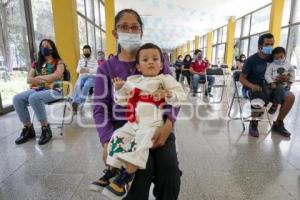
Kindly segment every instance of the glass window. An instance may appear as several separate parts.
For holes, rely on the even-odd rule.
[[[284,3],[284,7],[282,19],[282,26],[285,26],[289,24],[290,15],[291,9],[291,0],[285,0]]]
[[[96,47],[94,46],[96,45],[95,36],[94,28],[95,28],[92,24],[88,22],[88,43],[91,47],[92,48],[92,52],[94,52]]]
[[[81,14],[85,15],[85,13],[84,2],[86,1],[82,0],[77,0],[77,12],[78,10]]]
[[[251,29],[251,34],[253,34],[265,31],[269,29],[269,20],[270,16],[271,6],[267,6],[267,7],[260,10],[252,14]]]
[[[213,33],[213,44],[217,44],[218,40],[218,33],[216,29]]]
[[[222,64],[224,63],[225,49],[225,44],[220,44],[222,45],[218,45],[217,49],[218,47],[217,54],[218,54],[217,57],[217,62],[218,64]]]
[[[102,49],[105,50],[106,46],[106,33],[102,31],[101,30],[102,44]]]
[[[102,50],[101,43],[102,43],[101,38],[101,32],[99,28],[96,28],[96,47],[97,51]]]
[[[218,31],[218,39],[217,43],[221,43],[222,41],[222,37],[223,33],[221,32],[223,32],[223,28],[219,28],[221,29],[218,29],[217,33]]]
[[[203,38],[203,45],[205,49],[207,46],[207,37],[206,34]]]
[[[94,14],[93,5],[93,1],[91,0],[85,0],[86,4],[86,12],[87,16],[90,20],[94,21]]]
[[[86,23],[85,19],[78,15],[78,28],[79,36],[80,44],[80,48],[81,50],[83,46],[87,44],[87,36]]]
[[[285,29],[281,29],[280,39],[280,43],[279,46],[286,48],[287,44],[288,32],[288,28],[283,28]]]
[[[250,39],[249,55],[250,56],[256,53],[258,49],[258,43],[259,35],[254,35],[256,36],[252,36]]]
[[[248,36],[249,35],[250,23],[250,15],[248,15],[244,17],[244,22],[243,20],[244,24],[243,25],[242,36]]]
[[[212,63],[215,64],[217,63],[217,57],[216,59],[217,54],[216,50],[217,52],[217,49],[215,45],[212,50]]]
[[[103,4],[101,2],[100,4],[100,11],[101,23],[101,27],[105,30],[106,30],[105,17],[105,9]]]
[[[243,54],[247,56],[248,58],[248,43],[249,39],[243,39],[245,40],[241,40],[240,49],[240,54]]]
[[[13,96],[22,91],[28,89],[27,80],[27,72],[30,67],[30,57],[28,39],[27,30],[24,11],[24,6],[23,1],[15,0],[7,1],[6,5],[2,4],[1,13],[2,11],[6,14],[0,14],[0,20],[2,23],[0,27],[0,42],[0,90],[2,101],[3,108],[12,105],[12,100]]]
[[[222,43],[226,43],[227,41],[227,26],[223,27],[223,34],[222,39]]]
[[[299,68],[300,64],[300,25],[296,25],[298,26],[292,26],[291,28],[289,42],[289,47],[288,51],[290,55],[290,62],[291,64],[296,66]],[[299,78],[300,72],[300,70],[298,69],[296,72],[298,78]]]
[[[203,54],[203,57],[206,58],[206,50],[205,46],[202,50]]]
[[[99,5],[99,1],[98,0],[94,0],[94,6],[95,14],[94,12],[95,16],[95,21],[96,25],[100,26],[100,16]]]
[[[240,19],[236,21],[235,36],[235,38],[240,38],[241,34],[241,31],[242,19]]]
[[[52,5],[51,0],[32,0],[32,12],[35,35],[36,48],[37,47],[38,47],[41,40],[45,38],[46,38],[54,40],[55,38],[53,22]]]
[[[300,22],[300,0],[294,0],[296,1],[295,8],[294,16],[292,22],[293,23],[295,23]]]

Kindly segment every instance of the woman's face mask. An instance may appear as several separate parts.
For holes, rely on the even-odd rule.
[[[129,33],[117,32],[118,38],[118,42],[121,46],[124,49],[128,52],[132,52],[138,49],[140,46],[142,42],[141,39],[141,34],[139,33],[137,34],[133,33]]]
[[[41,52],[42,56],[48,56],[52,55],[53,51],[53,49],[45,48],[41,48]]]

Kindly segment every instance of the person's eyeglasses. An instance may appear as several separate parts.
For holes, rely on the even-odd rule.
[[[129,26],[126,24],[119,24],[115,27],[118,27],[116,28],[122,32],[129,32],[130,28],[131,30],[131,31],[136,33],[139,32],[140,32],[141,28],[140,26],[136,25]]]

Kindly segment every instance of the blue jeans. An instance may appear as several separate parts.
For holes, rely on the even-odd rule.
[[[63,98],[63,94],[60,92],[53,90],[47,90],[37,91],[32,89],[20,93],[14,96],[13,99],[13,105],[16,111],[19,118],[23,124],[26,124],[31,123],[30,115],[28,109],[28,105],[30,105],[33,109],[37,117],[38,121],[42,122],[46,122],[47,120],[46,110],[45,107],[45,103],[47,103]]]
[[[192,83],[193,85],[193,92],[196,93],[198,91],[199,81],[204,82],[206,81],[205,76],[205,75],[194,74],[193,77]],[[212,92],[211,91],[211,87],[214,83],[215,82],[215,78],[212,76],[208,75],[207,77],[208,83],[208,93]]]
[[[88,95],[90,88],[95,86],[95,77],[84,76],[80,76],[78,80],[76,82],[74,90],[73,98],[73,102],[80,104],[85,102],[86,98]]]

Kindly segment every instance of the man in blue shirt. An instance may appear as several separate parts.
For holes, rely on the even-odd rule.
[[[261,109],[263,106],[268,104],[270,101],[274,103],[282,105],[279,112],[277,119],[274,123],[272,127],[272,131],[276,133],[280,134],[285,137],[291,137],[289,131],[285,129],[283,121],[287,114],[288,114],[294,103],[295,98],[294,94],[290,92],[285,94],[283,90],[272,90],[270,86],[266,84],[265,77],[265,72],[267,67],[267,63],[272,62],[272,57],[271,55],[274,43],[274,37],[271,33],[267,33],[260,36],[258,43],[258,52],[248,58],[245,63],[243,70],[240,76],[240,81],[246,89],[246,93],[251,101],[251,115],[253,119],[250,121],[249,128],[249,135],[255,137],[259,137],[258,126],[258,121],[254,119],[260,114],[256,111]],[[282,75],[278,78],[284,81],[288,81],[290,77],[286,75]]]

